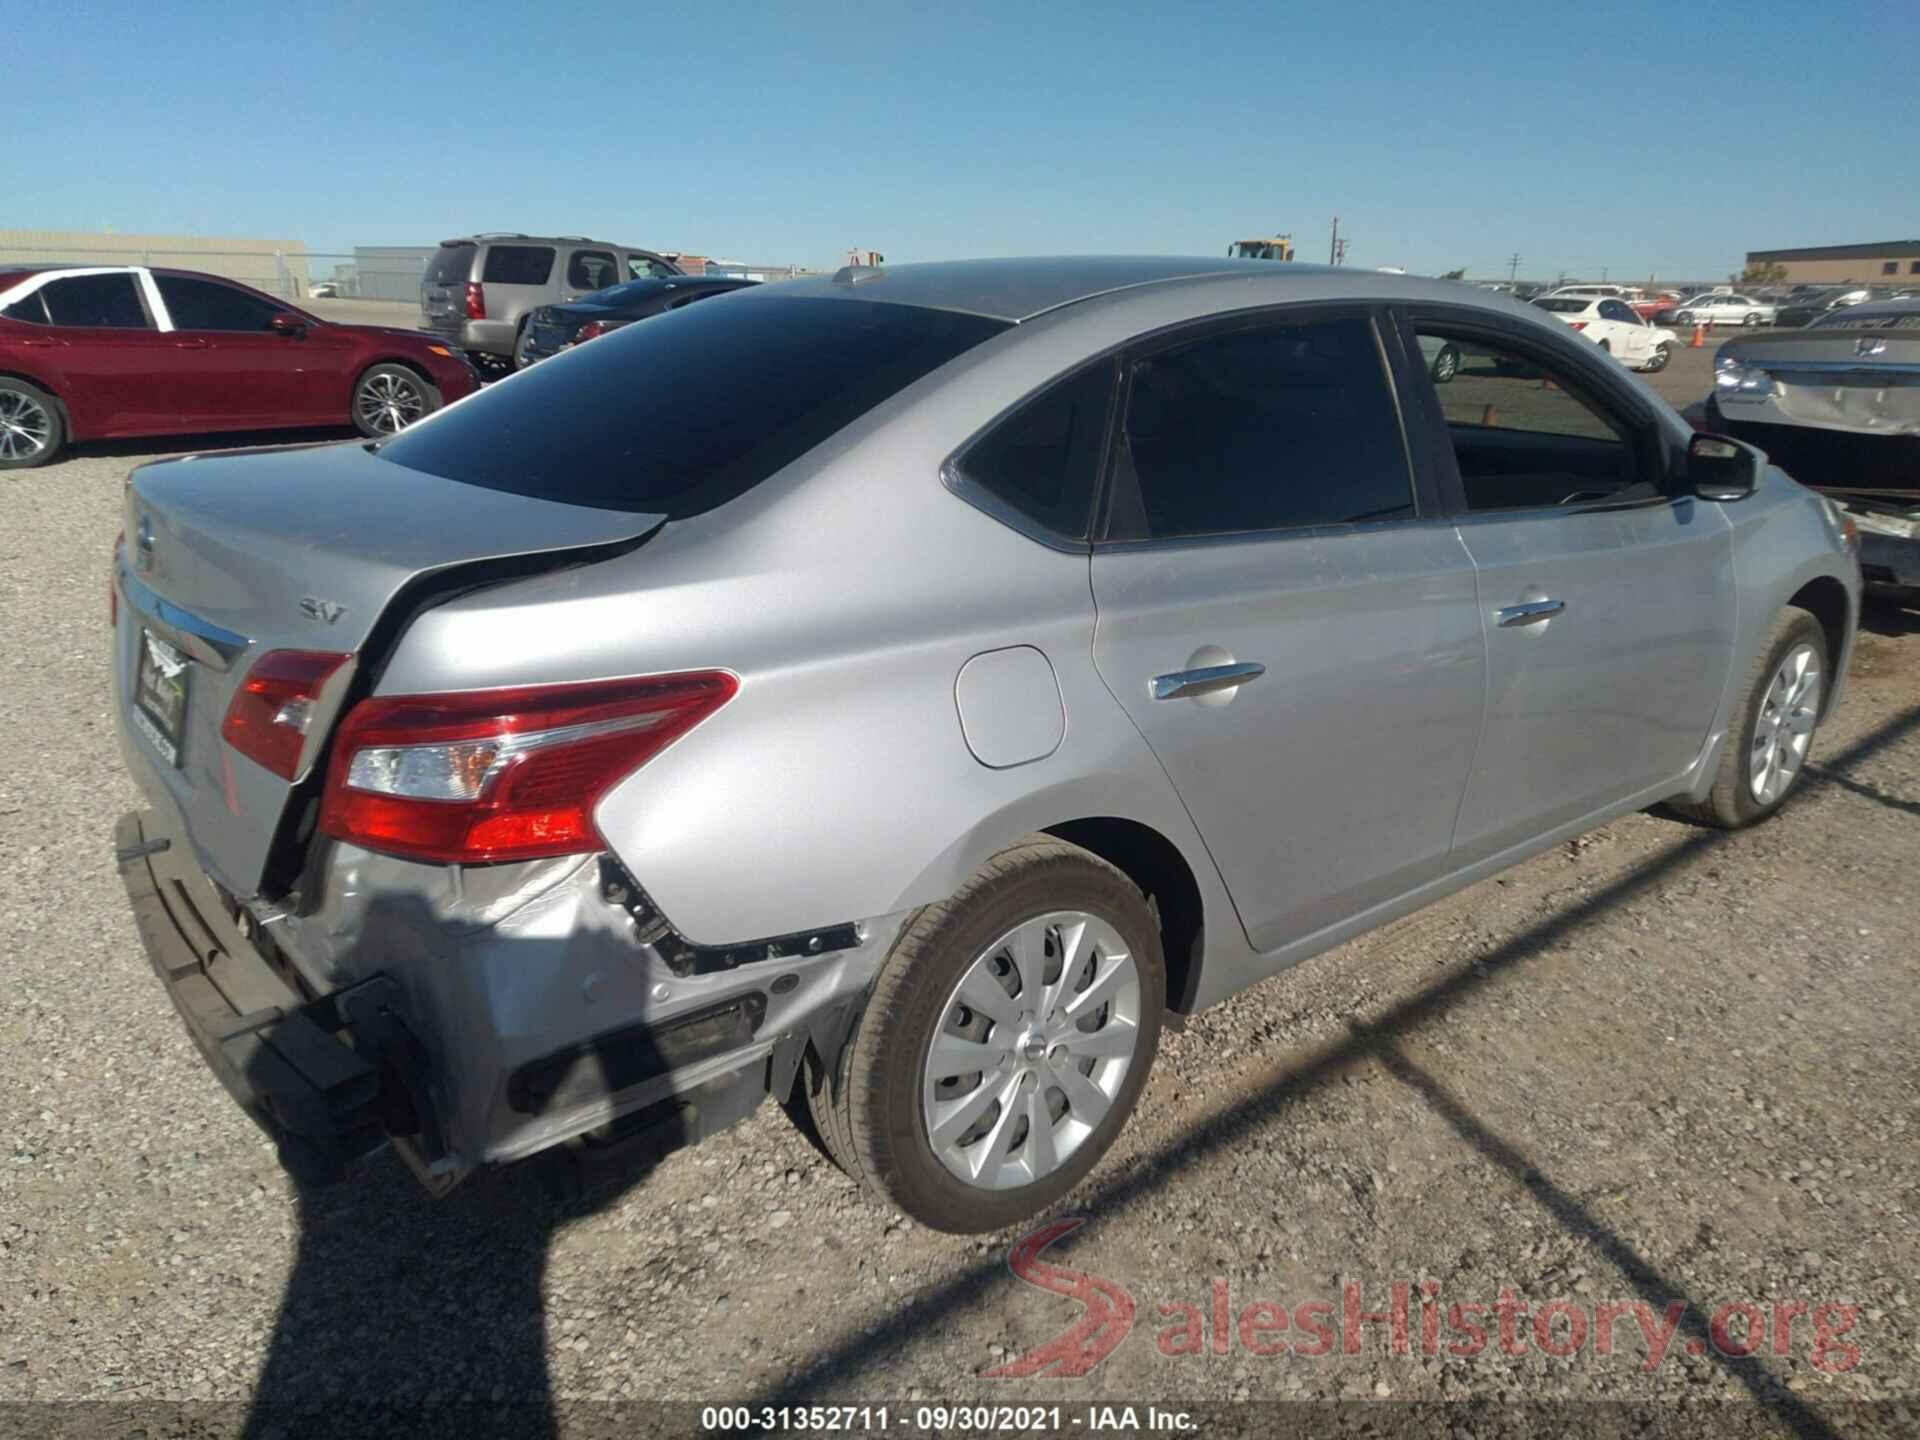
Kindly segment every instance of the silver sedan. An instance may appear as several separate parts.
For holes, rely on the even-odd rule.
[[[117,717],[145,807],[120,823],[120,861],[152,964],[214,1070],[305,1176],[334,1179],[390,1141],[432,1189],[583,1136],[694,1140],[773,1096],[807,1118],[848,1174],[931,1227],[979,1232],[1054,1204],[1097,1164],[1139,1101],[1164,1024],[1624,812],[1659,803],[1716,826],[1763,820],[1793,793],[1852,649],[1859,577],[1843,518],[1744,444],[1692,433],[1658,397],[1551,315],[1454,284],[1297,265],[1106,258],[866,268],[733,294],[629,328],[500,383],[385,442],[155,463],[132,476],[115,570]]]

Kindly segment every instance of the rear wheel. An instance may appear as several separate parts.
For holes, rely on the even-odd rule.
[[[0,376],[0,469],[22,469],[35,467],[51,461],[65,445],[66,435],[63,413],[53,397],[33,384],[17,378]]]
[[[529,322],[523,318],[516,332],[516,337],[512,353],[512,368],[516,371],[527,367],[531,362],[527,352],[531,341]]]
[[[1695,324],[1695,317],[1692,311],[1686,310],[1681,310],[1674,317],[1676,323],[1685,326]]]
[[[1643,373],[1658,373],[1666,368],[1671,358],[1672,345],[1662,341],[1649,357],[1643,369]]]
[[[1688,817],[1724,828],[1736,828],[1756,822],[1779,808],[1799,778],[1809,754],[1829,684],[1830,662],[1825,634],[1813,614],[1792,606],[1783,608],[1753,664],[1712,790],[1703,802],[1673,801],[1671,808]]]
[[[1757,327],[1763,322],[1760,313],[1754,312],[1745,315],[1742,319],[1742,323],[1744,327]]]
[[[1461,358],[1457,348],[1449,344],[1442,347],[1435,357],[1430,368],[1431,380],[1437,384],[1447,383],[1454,379],[1458,372]]]
[[[953,1233],[978,1233],[1017,1223],[1041,1211],[1086,1177],[1123,1127],[1145,1084],[1157,1046],[1166,983],[1158,933],[1144,896],[1122,872],[1082,848],[1035,836],[999,854],[953,898],[915,914],[877,974],[866,1009],[829,1074],[815,1066],[805,1081],[810,1114],[829,1152],[848,1174],[922,1224]]]
[[[368,438],[383,439],[391,436],[441,407],[440,392],[416,372],[400,364],[385,363],[370,367],[359,379],[353,393],[352,418],[359,431]]]

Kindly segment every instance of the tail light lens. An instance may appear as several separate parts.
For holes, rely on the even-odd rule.
[[[486,319],[486,311],[484,289],[481,283],[469,281],[465,287],[465,306],[466,318],[473,320]]]
[[[1589,322],[1581,321],[1568,322],[1571,328],[1576,331],[1580,331],[1584,330]]]
[[[297,779],[315,704],[326,681],[350,658],[346,653],[276,650],[261,656],[232,697],[222,724],[222,737],[240,753],[289,782]]]
[[[606,848],[592,815],[603,794],[733,698],[739,681],[727,672],[709,671],[633,680],[368,699],[349,712],[336,737],[319,824],[322,833],[378,851],[431,862],[483,863],[592,852]]]
[[[574,337],[573,343],[578,344],[598,337],[606,333],[609,328],[604,322],[596,321],[591,321],[580,327]]]

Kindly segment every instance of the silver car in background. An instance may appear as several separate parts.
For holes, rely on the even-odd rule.
[[[519,374],[383,443],[152,463],[132,475],[115,573],[117,710],[126,760],[149,806],[121,821],[117,852],[151,961],[211,1066],[303,1175],[329,1177],[389,1139],[431,1189],[574,1139],[697,1138],[775,1096],[810,1123],[847,1173],[931,1227],[981,1232],[1034,1215],[1087,1175],[1137,1104],[1164,1024],[1624,812],[1662,802],[1718,826],[1762,819],[1792,791],[1852,649],[1859,575],[1840,516],[1738,443],[1703,434],[1551,315],[1447,282],[1254,261],[1090,258],[847,270],[661,315]]]

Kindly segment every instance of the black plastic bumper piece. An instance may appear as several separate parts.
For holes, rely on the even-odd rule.
[[[152,811],[124,815],[114,830],[119,867],[148,957],[201,1054],[229,1093],[276,1142],[283,1166],[302,1184],[319,1185],[343,1179],[347,1164],[385,1143],[387,1110],[381,1067],[338,1038],[343,999],[365,989],[391,986],[381,978],[308,1004],[236,928],[193,865],[190,848],[162,832]]]

